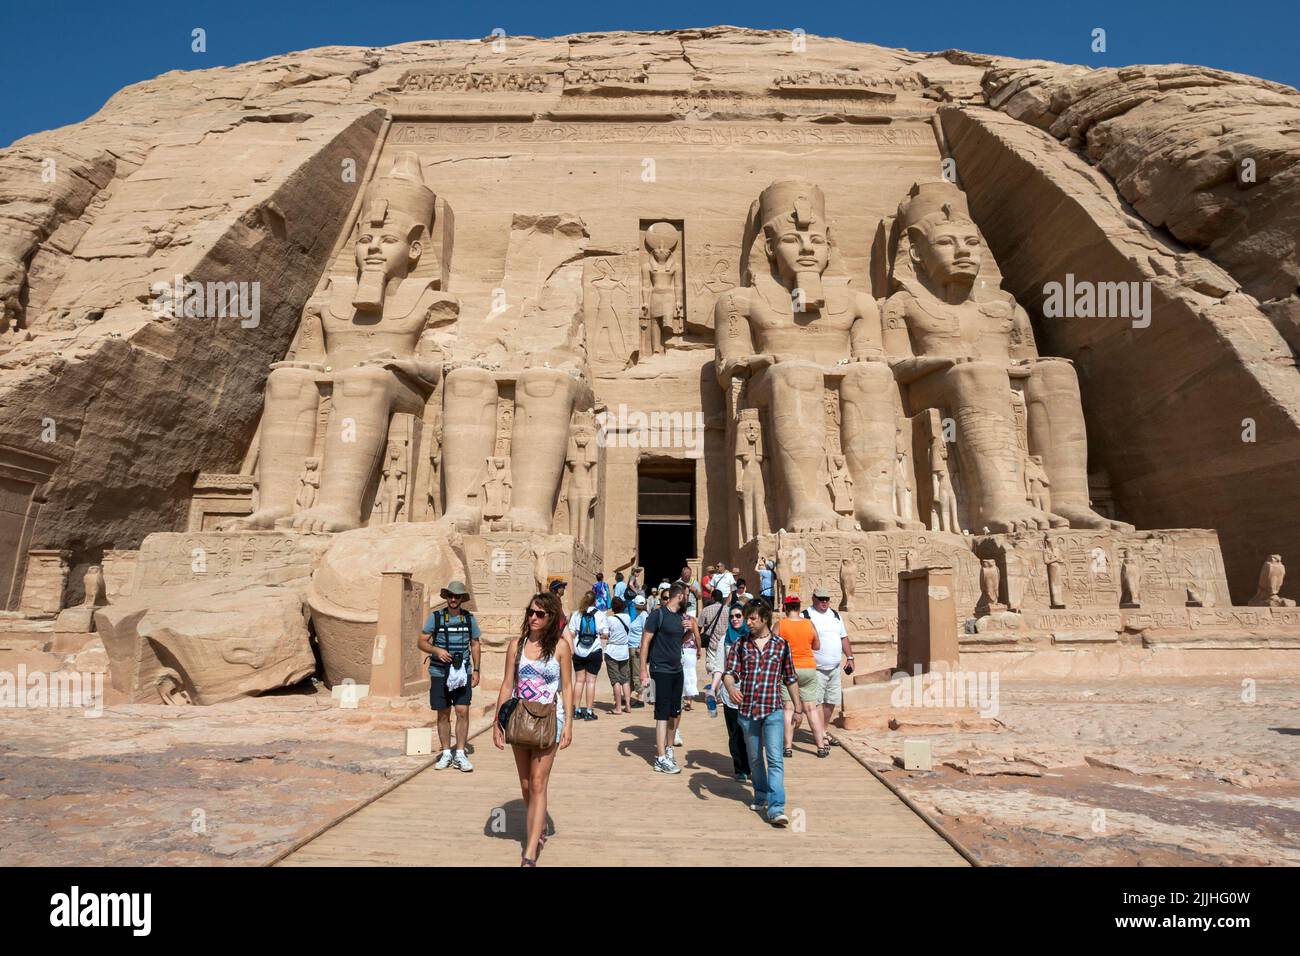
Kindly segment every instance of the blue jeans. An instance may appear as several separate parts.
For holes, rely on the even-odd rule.
[[[767,805],[767,813],[769,820],[784,812],[785,802],[783,755],[784,741],[784,709],[778,709],[759,719],[739,715],[740,726],[744,737],[755,795],[755,803]]]

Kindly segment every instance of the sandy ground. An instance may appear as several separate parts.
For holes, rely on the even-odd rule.
[[[359,710],[342,710],[325,690],[277,695],[209,707],[177,708],[147,705],[108,706],[97,719],[70,709],[0,710],[0,865],[61,865],[252,864],[262,862],[423,763],[427,758],[404,756],[405,728],[430,724],[427,702],[361,703]]]
[[[1238,683],[1170,680],[1080,683],[1003,682],[995,720],[965,722],[976,729],[957,731],[923,727],[921,720],[897,730],[841,731],[853,747],[987,865],[1300,865],[1300,681],[1261,682],[1246,689]],[[935,769],[927,773],[901,770],[903,739],[930,739]]]

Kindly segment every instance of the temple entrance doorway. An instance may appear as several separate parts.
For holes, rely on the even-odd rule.
[[[690,460],[668,460],[664,461],[644,461],[638,467],[637,563],[645,568],[644,582],[650,588],[665,580],[671,582],[677,579],[688,558],[696,555],[695,503],[695,462]]]

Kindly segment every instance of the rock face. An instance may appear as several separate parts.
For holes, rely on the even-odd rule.
[[[995,560],[1002,592],[986,607],[1118,609],[1120,567],[1087,568],[1130,547],[1129,576],[1166,606],[1191,590],[1225,606],[1255,593],[1260,558],[1300,542],[1300,373],[1286,340],[1296,308],[1296,90],[1193,66],[1093,70],[956,53],[921,54],[813,37],[719,27],[705,30],[417,43],[382,49],[325,48],[231,68],[165,76],[124,90],[86,123],[26,138],[0,154],[0,468],[13,484],[0,529],[0,567],[17,608],[29,551],[54,554],[67,581],[157,532],[230,535],[230,548],[283,536],[316,579],[256,596],[240,613],[286,639],[262,652],[264,680],[235,680],[221,613],[236,609],[238,590],[183,582],[212,606],[185,605],[156,559],[140,561],[133,592],[96,613],[123,692],[156,686],[161,672],[193,698],[256,692],[302,675],[313,632],[328,670],[362,681],[381,573],[410,570],[430,594],[449,572],[470,580],[496,640],[517,631],[521,606],[549,578],[570,580],[570,601],[597,570],[676,575],[683,564],[777,562],[781,588],[799,590],[789,568],[815,551],[819,580],[872,619],[860,627],[892,641],[897,573],[941,557],[954,565],[960,615],[974,613],[980,561]],[[1073,311],[1076,281],[1115,299],[1123,282],[1124,314]],[[395,524],[411,535],[415,564],[386,535]]]

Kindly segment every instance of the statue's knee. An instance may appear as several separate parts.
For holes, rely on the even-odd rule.
[[[846,398],[865,397],[878,397],[894,389],[894,377],[888,366],[883,363],[872,362],[870,363],[854,363],[846,367],[842,387],[842,392]]]
[[[803,391],[821,390],[823,382],[823,371],[818,367],[810,364],[787,362],[771,366],[767,371],[768,377],[772,386]]]
[[[485,369],[469,366],[455,369],[448,373],[445,380],[445,388],[448,396],[465,397],[481,395],[490,389],[495,395],[496,385],[493,375]]]
[[[535,368],[523,371],[517,380],[516,389],[523,394],[536,399],[546,399],[559,396],[568,397],[575,383],[573,378],[566,373],[557,369]]]
[[[374,366],[362,366],[345,370],[337,375],[335,385],[336,394],[349,398],[363,398],[379,394],[387,394],[393,378],[392,373],[380,367]]]
[[[1009,386],[1009,380],[1006,369],[994,364],[982,362],[966,362],[952,367],[948,373],[949,380],[962,390],[983,392],[996,391],[1005,391]]]
[[[293,399],[299,397],[307,388],[316,393],[315,373],[306,369],[287,367],[282,367],[271,371],[267,381],[267,393],[271,399]]]
[[[1050,391],[1062,391],[1073,392],[1077,391],[1077,375],[1072,364],[1064,360],[1049,360],[1036,361],[1032,367],[1030,382],[1032,388],[1036,385]]]

